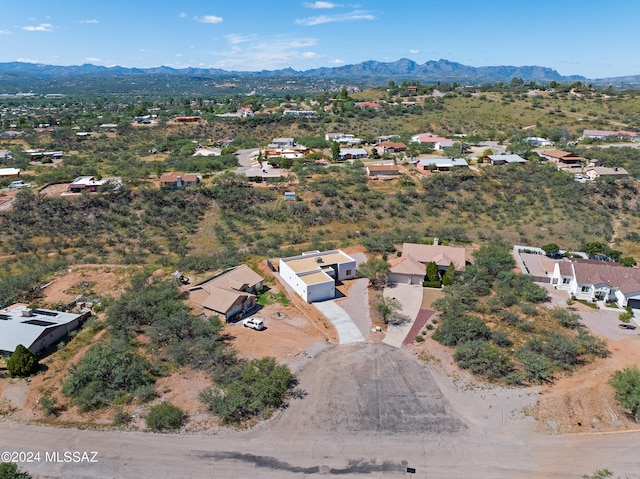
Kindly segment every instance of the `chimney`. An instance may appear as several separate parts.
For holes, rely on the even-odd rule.
[[[433,245],[436,246],[439,244],[439,239],[438,237],[434,237],[433,240]]]
[[[33,315],[33,310],[29,308],[26,308],[22,310],[22,316],[25,317],[32,317]]]
[[[182,187],[183,185],[182,177],[179,175],[177,176],[176,177],[176,183],[177,187]]]

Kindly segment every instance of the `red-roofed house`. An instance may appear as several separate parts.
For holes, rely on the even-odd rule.
[[[380,104],[376,102],[360,102],[356,103],[356,105],[361,108],[369,108],[376,109],[376,110],[380,108]]]
[[[402,142],[398,142],[384,141],[376,145],[377,152],[381,154],[386,153],[393,153],[406,152],[407,148],[406,144]]]
[[[558,261],[555,265],[551,283],[556,285],[557,289],[566,291],[577,298],[592,301],[616,302],[621,307],[629,306],[635,309],[640,309],[640,268],[625,267],[617,263],[580,259]]]
[[[453,146],[453,140],[442,137],[428,133],[422,133],[424,134],[415,135],[411,137],[411,141],[416,142],[422,144],[422,143],[431,144],[435,150],[439,150]]]

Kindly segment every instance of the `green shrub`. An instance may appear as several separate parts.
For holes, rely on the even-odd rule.
[[[619,314],[619,320],[624,323],[629,323],[634,314],[632,308],[628,306],[625,308],[625,312]]]
[[[441,321],[433,336],[435,340],[447,346],[455,346],[469,341],[478,340],[488,340],[491,336],[491,331],[481,319],[474,316],[453,314],[447,314],[442,316]]]
[[[105,406],[117,399],[119,403],[127,403],[131,395],[142,386],[155,383],[155,379],[151,373],[153,368],[150,362],[133,351],[125,341],[117,340],[93,345],[78,363],[70,367],[70,374],[63,386],[62,392],[68,396],[83,410],[97,409]]]
[[[422,285],[423,287],[436,288],[440,288],[441,286],[441,285],[440,281],[423,281]]]
[[[420,343],[424,342],[425,339],[424,338],[422,335],[418,335],[415,337],[415,341],[416,343]]]
[[[570,329],[575,329],[580,326],[580,315],[576,313],[568,311],[564,309],[560,308],[554,308],[551,313],[553,318],[557,320],[563,327]]]
[[[0,479],[30,479],[32,476],[27,473],[20,471],[16,463],[2,462],[0,465]]]
[[[616,392],[616,398],[622,406],[629,410],[632,417],[638,421],[640,418],[640,371],[637,366],[633,366],[615,372],[608,381],[612,385]]]
[[[23,345],[19,344],[6,362],[9,373],[11,377],[27,377],[37,372],[39,365],[37,357]]]
[[[547,358],[527,348],[523,348],[518,351],[517,356],[521,363],[523,369],[524,377],[527,381],[534,383],[548,382],[552,379],[551,364]]]
[[[475,374],[484,376],[492,380],[496,380],[504,377],[515,368],[511,360],[503,351],[487,342],[482,340],[474,340],[462,344],[457,347],[454,358],[461,368],[468,369]]]
[[[155,431],[174,430],[181,427],[186,417],[184,412],[178,407],[169,402],[164,402],[152,407],[146,417],[146,423],[148,428]]]
[[[207,389],[200,394],[200,398],[208,407],[225,421],[238,423],[255,416],[266,417],[283,404],[288,391],[295,381],[288,367],[276,363],[274,358],[267,357],[238,364],[228,369],[216,377],[217,382],[221,385],[223,389]]]

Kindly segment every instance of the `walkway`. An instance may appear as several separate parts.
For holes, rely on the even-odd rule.
[[[314,302],[313,304],[320,312],[324,314],[337,330],[339,340],[339,344],[347,344],[357,342],[364,342],[365,340],[362,334],[349,315],[344,309],[337,304],[335,300],[328,300],[321,302]]]

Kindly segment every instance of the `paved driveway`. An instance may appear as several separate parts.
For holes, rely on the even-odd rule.
[[[398,300],[402,306],[401,317],[396,319],[392,319],[387,328],[387,332],[383,341],[388,344],[399,348],[411,329],[421,307],[423,296],[423,289],[421,285],[396,284],[391,287],[384,288],[383,296],[387,298],[394,298]]]
[[[325,315],[337,330],[339,339],[339,344],[346,344],[365,341],[364,337],[347,312],[337,304],[335,300],[330,300],[326,301],[312,303],[316,308]]]

